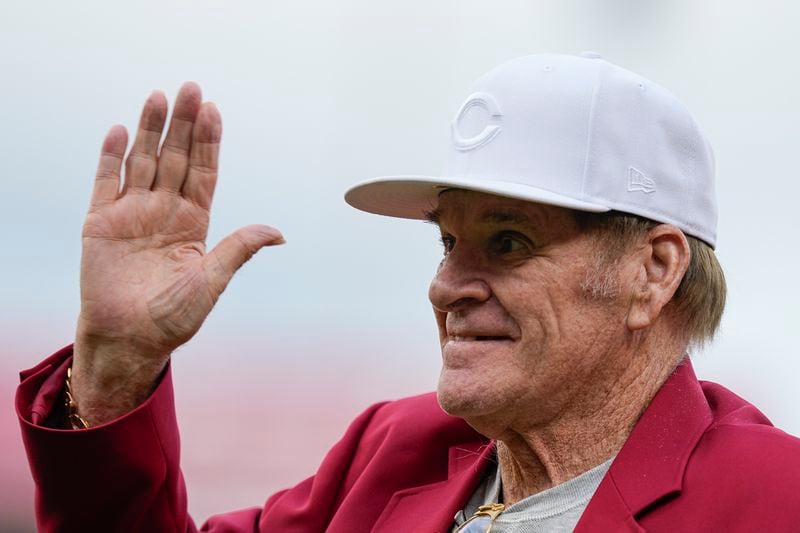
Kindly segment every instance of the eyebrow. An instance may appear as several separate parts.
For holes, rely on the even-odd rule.
[[[514,211],[498,210],[490,210],[482,216],[481,221],[498,224],[507,224],[509,223],[519,225],[523,225],[530,224],[531,220],[528,216],[522,213]]]
[[[433,209],[424,212],[424,220],[429,223],[439,226],[442,214],[441,210],[438,208]]]
[[[497,224],[506,224],[525,225],[530,224],[531,220],[529,216],[520,212],[498,209],[486,211],[481,218],[482,222]],[[438,208],[424,212],[426,221],[439,226],[443,212]]]

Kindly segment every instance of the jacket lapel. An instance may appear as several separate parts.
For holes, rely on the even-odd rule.
[[[699,440],[712,421],[712,414],[688,357],[676,369],[659,390],[635,426],[588,505],[576,528],[575,532],[606,531],[644,531],[635,519],[650,506],[666,495],[680,492],[687,463]]]
[[[494,447],[487,439],[453,446],[449,450],[448,479],[440,482],[406,489],[396,492],[391,499],[373,528],[372,532],[392,532],[403,531],[447,533],[454,522],[454,514],[463,507],[479,483],[486,468],[493,460]]]

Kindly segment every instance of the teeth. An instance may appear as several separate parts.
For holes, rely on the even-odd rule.
[[[455,342],[464,342],[475,341],[476,337],[455,336],[451,336],[451,340]]]

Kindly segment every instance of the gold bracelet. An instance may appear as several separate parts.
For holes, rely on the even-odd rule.
[[[78,429],[85,429],[90,427],[89,423],[80,416],[78,412],[78,407],[72,394],[71,381],[71,366],[67,370],[67,375],[65,385],[65,406],[67,414],[67,418],[73,430]]]

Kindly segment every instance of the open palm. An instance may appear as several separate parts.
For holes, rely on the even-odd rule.
[[[162,93],[154,92],[145,103],[135,141],[126,159],[127,133],[123,126],[112,127],[104,141],[90,206],[83,231],[83,250],[81,268],[81,309],[76,340],[76,365],[85,369],[129,365],[125,370],[115,369],[120,374],[129,374],[139,368],[161,368],[172,350],[188,340],[196,333],[236,270],[263,246],[283,243],[282,235],[272,227],[257,225],[242,228],[225,238],[208,254],[205,249],[211,202],[216,183],[221,129],[221,117],[213,103],[202,103],[200,88],[195,83],[186,83],[180,90],[167,134],[159,150],[159,145],[167,114],[167,101]],[[119,191],[123,161],[125,168],[124,187]]]

